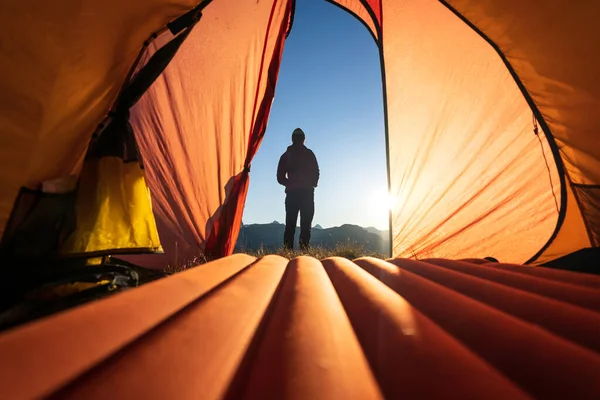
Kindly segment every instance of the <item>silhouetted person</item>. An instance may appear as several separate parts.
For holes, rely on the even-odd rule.
[[[310,246],[311,226],[314,214],[314,190],[317,186],[319,178],[319,169],[317,160],[313,152],[304,145],[305,135],[299,127],[292,132],[292,144],[280,158],[277,171],[277,181],[285,187],[286,197],[285,203],[286,213],[286,224],[284,236],[284,247],[293,250],[295,230],[299,212],[301,229],[299,242],[302,249],[306,249]]]

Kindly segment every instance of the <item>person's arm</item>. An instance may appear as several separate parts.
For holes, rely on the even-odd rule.
[[[311,151],[312,156],[314,161],[313,172],[314,173],[313,178],[313,186],[316,187],[318,186],[318,182],[320,177],[320,172],[318,162],[314,152]]]
[[[277,169],[277,179],[278,183],[284,186],[287,186],[288,181],[287,174],[287,164],[284,160],[284,158],[285,154],[280,157],[280,158]]]

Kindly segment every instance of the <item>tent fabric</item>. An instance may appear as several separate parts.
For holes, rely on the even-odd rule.
[[[600,140],[597,134],[600,124],[596,111],[600,105],[600,85],[596,78],[598,59],[594,50],[600,45],[600,32],[594,23],[600,15],[600,4],[593,2],[570,3],[556,0],[544,3],[542,8],[534,2],[502,1],[487,0],[479,1],[450,0],[448,4],[470,21],[497,45],[514,69],[544,118],[557,144],[565,169],[567,184],[572,186],[575,192],[575,201],[567,205],[566,213],[582,213],[593,246],[597,246],[600,209],[600,155]],[[535,18],[514,18],[514,15],[531,16],[535,14]],[[582,233],[570,232],[571,240]]]
[[[598,108],[600,100],[600,87],[595,79],[597,59],[593,50],[600,44],[600,33],[593,23],[600,14],[600,5],[589,2],[574,5],[563,1],[544,2],[543,8],[533,3],[489,1],[482,2],[464,1],[447,1],[449,5],[467,19],[491,40],[502,52],[536,105],[555,141],[565,170],[566,185],[573,187],[575,194],[574,201],[566,203],[566,219],[571,214],[582,214],[588,237],[592,246],[597,246],[599,192],[595,189],[599,182],[600,147],[596,133],[600,124],[595,112]],[[560,242],[556,239],[552,245],[578,247],[577,238],[586,236],[586,232],[570,230]],[[530,16],[535,14],[535,18],[514,18],[514,15]]]
[[[0,103],[0,125],[3,129],[0,138],[0,233],[4,230],[20,187],[38,188],[44,181],[78,175],[92,134],[114,102],[143,44],[153,33],[163,29],[168,22],[198,4],[198,0],[137,0],[131,1],[65,0],[36,4],[10,0],[4,3],[0,15],[0,20],[5,39],[0,42],[0,87],[3,94]]]
[[[559,223],[556,228],[553,240],[548,243],[547,247],[543,249],[535,261],[536,264],[542,264],[554,260],[580,249],[591,247],[591,242],[586,232],[586,226],[582,215],[577,208],[576,200],[572,186],[566,183],[563,187],[566,192],[565,199],[562,204],[561,213],[564,218],[561,223],[559,215]]]
[[[291,261],[274,255],[258,259],[240,253],[0,334],[0,397],[13,399],[55,397],[96,399],[118,396],[125,398],[370,398],[445,398],[449,392],[458,398],[557,398],[596,399],[600,394],[600,335],[600,280],[598,276],[517,265],[432,259],[427,261],[330,258],[320,261],[305,256]],[[560,286],[560,298],[551,290]]]
[[[373,35],[381,55],[390,193],[397,199],[391,216],[394,255],[408,257],[495,257],[503,261],[541,263],[598,243],[600,224],[600,146],[595,136],[600,87],[594,82],[597,60],[594,54],[600,35],[593,22],[600,13],[600,6],[590,2],[574,5],[564,0],[544,2],[449,0],[328,0],[357,16]],[[133,121],[147,169],[158,226],[169,255],[184,262],[201,252],[216,257],[232,253],[241,220],[252,158],[264,134],[285,36],[291,27],[293,0],[245,1],[218,0],[207,6],[203,20],[186,40],[179,54],[134,110]],[[2,99],[0,121],[5,130],[0,137],[0,230],[4,229],[19,191],[40,189],[44,183],[78,176],[91,135],[110,110],[145,42],[165,31],[167,23],[198,5],[198,0],[160,0],[124,2],[89,0],[78,2],[62,0],[57,4],[36,7],[11,0],[0,12],[0,20],[8,33],[0,46]],[[149,55],[170,37],[168,33],[151,44]]]
[[[394,255],[419,258],[435,256],[455,258],[493,256],[506,261],[523,262],[532,257],[549,239],[556,226],[559,214],[560,181],[548,143],[543,136],[536,137],[531,110],[509,72],[491,46],[473,30],[437,1],[417,1],[382,2],[371,13],[382,17],[379,23],[385,91],[390,178],[390,191],[394,201],[392,217]]]
[[[169,66],[132,111],[132,123],[135,129],[151,192],[162,244],[171,262],[188,263],[204,253],[213,257],[231,254],[241,222],[241,216],[248,186],[248,174],[252,158],[257,150],[265,130],[267,117],[272,100],[284,40],[291,16],[291,1],[232,1],[218,0],[206,8],[202,19],[190,34]],[[160,38],[149,47],[150,54],[169,38]]]
[[[594,135],[598,121],[594,113],[600,98],[593,76],[597,66],[590,54],[600,40],[600,34],[592,22],[600,12],[600,6],[585,3],[573,7],[569,2],[557,0],[541,5],[536,2],[500,1],[349,1],[333,1],[358,16],[368,13],[367,26],[375,19],[378,44],[382,53],[382,69],[386,108],[391,194],[397,198],[397,206],[392,210],[393,254],[401,256],[481,257],[495,255],[506,260],[544,262],[586,247],[597,245],[599,206],[597,184],[598,143]],[[551,139],[536,147],[527,118],[533,114],[541,126],[540,135]],[[546,163],[550,177],[543,178]],[[553,202],[559,203],[558,212],[553,211]]]
[[[534,113],[510,72],[489,43],[442,4],[434,0],[427,2],[401,2],[394,5],[376,1],[344,1],[334,2],[361,19],[372,33],[382,52],[382,67],[386,105],[390,190],[397,201],[392,216],[395,255],[419,257],[443,256],[456,258],[494,256],[509,262],[523,262],[531,258],[552,239],[557,239],[538,261],[555,258],[591,244],[585,233],[584,220],[576,213],[564,214],[567,199],[575,200],[574,193],[562,183],[561,166],[555,163],[552,145],[541,130],[534,130],[538,123],[546,128],[545,122],[532,118]],[[176,238],[167,246],[189,259],[199,248],[219,256],[232,252],[237,227],[240,222],[248,183],[245,169],[237,174],[230,173],[227,192],[203,215],[172,203],[191,197],[173,191],[155,201],[160,204],[159,217],[163,222],[162,237],[175,232]],[[158,193],[164,192],[164,176],[153,185]],[[196,182],[203,181],[202,171],[189,174]],[[566,233],[553,234],[559,224],[566,229]],[[155,157],[156,149],[146,151],[149,157]],[[205,231],[215,227],[209,240]],[[188,214],[185,218],[175,217],[177,213]],[[139,131],[150,132],[145,126]],[[214,9],[215,14],[226,11]]]

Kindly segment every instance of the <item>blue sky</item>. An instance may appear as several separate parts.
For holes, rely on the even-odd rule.
[[[307,135],[306,145],[314,151],[320,164],[321,179],[315,194],[316,208],[314,222],[329,227],[348,223],[387,229],[387,210],[381,206],[387,187],[381,77],[378,50],[368,30],[349,13],[322,0],[297,0],[293,30],[286,42],[275,96],[264,140],[252,164],[250,186],[243,219],[244,223],[265,223],[285,220],[284,201],[284,188],[276,182],[276,169],[279,158],[291,141],[291,132],[297,127],[301,127]]]

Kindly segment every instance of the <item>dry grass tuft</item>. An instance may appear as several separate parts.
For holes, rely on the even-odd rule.
[[[318,246],[312,247],[306,251],[298,250],[290,250],[282,248],[275,250],[270,250],[263,248],[256,250],[241,250],[236,253],[244,253],[259,258],[269,255],[278,255],[291,260],[292,259],[301,256],[309,256],[321,260],[330,257],[341,257],[353,260],[363,257],[367,257],[386,258],[386,256],[369,250],[358,244],[350,241],[348,242],[338,243],[335,247],[329,248]],[[165,273],[172,274],[180,272],[199,265],[205,264],[210,261],[202,254],[184,265],[175,262],[175,266],[169,265],[164,271]]]
[[[312,247],[306,251],[300,250],[290,250],[281,248],[274,251],[263,248],[255,251],[249,250],[241,252],[260,258],[261,257],[274,254],[279,255],[288,259],[292,259],[301,256],[309,256],[321,260],[330,257],[341,257],[353,260],[362,257],[366,257],[387,258],[383,255],[366,249],[364,247],[353,242],[345,242],[339,243],[333,248],[329,248],[318,246]]]

